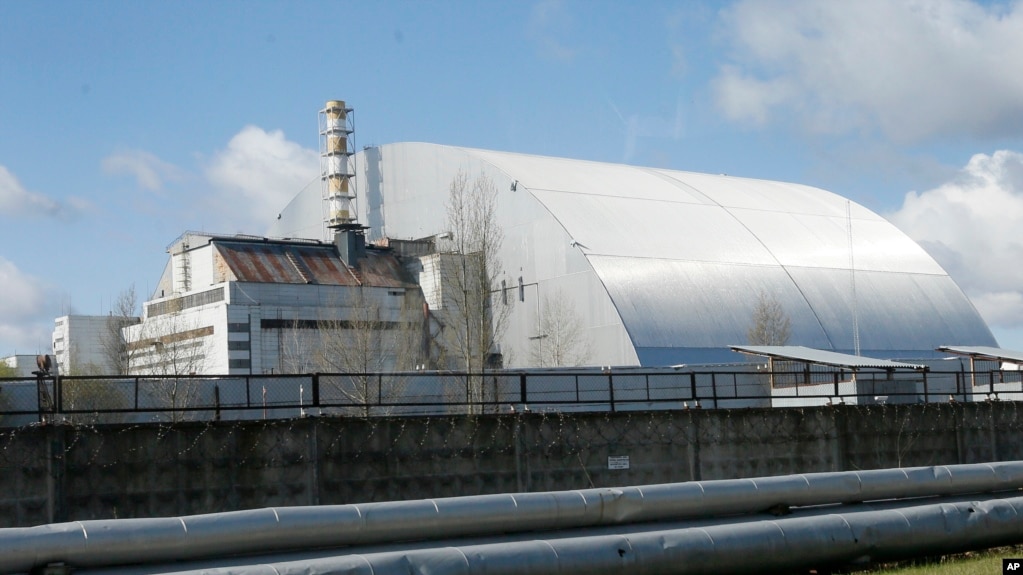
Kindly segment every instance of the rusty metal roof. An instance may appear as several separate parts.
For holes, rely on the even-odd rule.
[[[379,287],[411,287],[415,286],[393,254],[368,250],[366,258],[359,260],[357,267],[353,269],[344,263],[332,244],[261,241],[230,240],[216,238],[212,241],[217,255],[215,266],[225,279],[244,282],[337,285],[363,285]]]

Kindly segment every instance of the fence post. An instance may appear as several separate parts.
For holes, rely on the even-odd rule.
[[[520,404],[524,406],[527,404],[527,377],[525,372],[519,373],[520,395]]]
[[[46,387],[45,380],[45,373],[42,371],[36,371],[37,392],[37,404],[39,423],[43,424],[48,422],[47,412],[51,410],[53,401]]]
[[[312,398],[312,406],[316,407],[320,407],[320,384],[319,373],[313,373],[312,376],[312,383],[311,381],[312,388],[311,392]]]
[[[214,421],[221,421],[221,411],[220,392],[219,385],[215,383],[214,392],[214,402],[215,406]]]
[[[613,377],[609,369],[608,374],[608,388],[609,392],[610,408],[611,412],[615,412],[616,410],[614,394],[613,381]]]
[[[929,404],[929,391],[928,386],[927,371],[925,370],[922,372],[923,376],[924,402]]]
[[[54,375],[54,393],[55,397],[54,408],[54,419],[57,420],[57,414],[61,414],[64,410],[63,401],[63,379],[58,375]]]
[[[693,401],[697,401],[697,387],[696,376],[695,372],[690,372],[690,384],[691,398]]]

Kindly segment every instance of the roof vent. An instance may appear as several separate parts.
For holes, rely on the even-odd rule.
[[[357,224],[350,224],[337,227],[335,231],[334,242],[339,255],[343,262],[350,267],[357,267],[359,260],[366,257],[366,243],[364,230],[367,228]]]

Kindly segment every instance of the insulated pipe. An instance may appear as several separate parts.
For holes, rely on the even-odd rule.
[[[171,518],[97,520],[0,530],[0,572],[18,572],[49,563],[61,562],[78,567],[188,559],[239,554],[584,527],[673,519],[677,520],[754,513],[769,509],[911,497],[942,496],[1023,489],[1023,461],[980,464],[828,473],[555,492],[489,495],[331,506],[273,508]]]
[[[405,575],[409,573],[468,575],[475,573],[545,575],[638,573],[688,575],[692,574],[753,573],[894,559],[1017,543],[1023,539],[1023,497],[978,501],[946,500],[939,503],[903,502],[886,505],[837,506],[772,520],[749,518],[718,525],[670,527],[612,533],[552,533],[540,538],[519,538],[496,542],[475,543],[471,541],[442,540],[414,548],[395,550],[339,550],[337,555],[266,562],[267,557],[237,560],[228,565],[159,565],[112,570],[110,574],[159,573],[171,571],[178,575],[277,575],[293,573],[368,575]]]

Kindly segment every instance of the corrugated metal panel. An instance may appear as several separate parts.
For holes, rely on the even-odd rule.
[[[722,348],[746,341],[759,291],[775,296],[791,322],[790,343],[821,349],[851,351],[853,347],[855,313],[862,350],[934,350],[941,342],[957,336],[962,341],[991,342],[990,332],[951,279],[946,276],[864,272],[857,272],[855,306],[852,294],[852,277],[848,270],[719,264],[616,257],[589,256],[595,270],[602,279],[637,347],[666,348]]]
[[[582,245],[584,253],[617,256],[768,265],[778,263],[761,241],[733,216],[716,206],[663,201],[641,200],[610,196],[536,190],[532,193],[563,225],[571,237]]]
[[[792,325],[791,341],[814,347],[831,349],[831,342],[799,289],[781,267],[598,256],[590,256],[590,262],[605,284],[636,347],[723,348],[746,339],[757,300],[756,295],[760,290],[775,295],[788,315]]]
[[[734,209],[728,212],[768,249],[778,263],[788,266],[824,267],[848,270],[852,258],[857,270],[883,271],[903,273],[924,273],[945,275],[939,265],[925,253],[923,249],[887,221],[876,219],[860,219],[852,221],[854,244],[851,251],[849,240],[849,220],[844,217],[824,216],[800,213],[785,213]]]
[[[787,267],[786,272],[797,286],[831,341],[832,346],[821,346],[790,338],[790,343],[835,350],[853,351],[853,317],[859,326],[860,349],[881,350],[933,350],[942,343],[953,340],[981,344],[992,343],[994,339],[986,325],[953,280],[945,275],[857,271],[854,279],[849,270],[834,270],[798,267]],[[855,299],[851,291],[855,280]]]
[[[1023,363],[1023,352],[987,346],[939,346],[937,349],[944,352],[960,355],[972,356],[978,359],[984,359],[1004,361],[1016,363]]]
[[[852,369],[884,369],[907,370],[924,370],[925,366],[839,353],[800,346],[730,346],[734,351],[779,359],[799,361],[836,367],[844,367]]]

